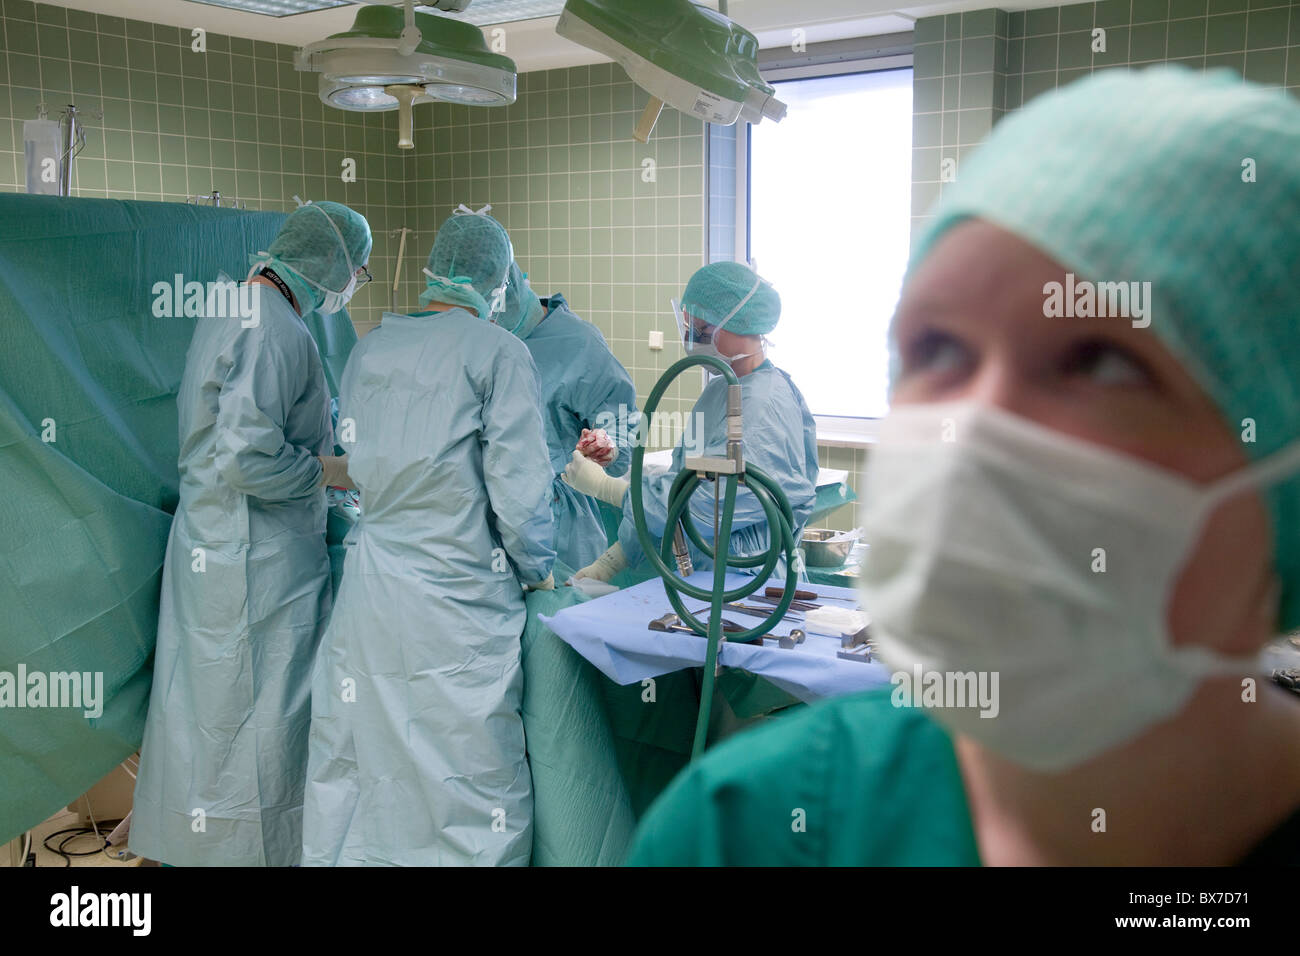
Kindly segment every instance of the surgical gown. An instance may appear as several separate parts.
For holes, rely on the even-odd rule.
[[[584,428],[605,428],[620,450],[617,459],[605,470],[616,477],[625,474],[632,458],[628,424],[635,426],[636,391],[625,369],[612,354],[598,328],[572,313],[561,295],[541,300],[549,315],[524,339],[537,367],[542,396],[542,411],[553,474],[551,508],[555,526],[555,544],[558,559],[575,570],[588,566],[609,546],[597,501],[578,491],[560,479]]]
[[[314,681],[302,858],[306,865],[527,865],[532,843],[532,795],[521,714],[522,678],[519,648],[527,614],[521,585],[547,579],[554,560],[550,503],[552,477],[538,405],[537,376],[525,345],[509,333],[459,308],[415,316],[384,314],[381,326],[355,346],[341,381],[340,435],[355,427],[348,471],[360,490],[362,516],[347,538],[342,586],[321,648]]]
[[[741,377],[744,457],[766,472],[786,493],[794,516],[796,538],[811,515],[815,503],[818,469],[815,422],[800,392],[786,373],[765,360],[757,369]],[[674,447],[671,470],[643,477],[643,506],[648,530],[658,539],[663,538],[670,490],[687,454],[726,457],[727,382],[717,375],[709,381],[695,405],[682,440]],[[741,487],[737,492],[730,542],[731,555],[750,556],[766,552],[770,538],[765,513],[751,490]],[[691,498],[690,512],[704,540],[713,540],[714,489],[711,483],[703,481]],[[643,558],[629,492],[623,499],[624,514],[619,531],[619,541],[630,565],[637,565]],[[690,552],[697,569],[712,565],[691,543]]]
[[[963,779],[950,734],[922,708],[895,706],[891,689],[818,703],[720,744],[676,778],[642,818],[626,862],[633,866],[978,866],[982,863]],[[1238,865],[1293,866],[1300,862],[1300,810],[1298,806],[1287,819],[1256,843]]]
[[[722,743],[678,777],[648,811],[637,832],[627,863],[638,866],[975,866],[980,861],[962,779],[949,734],[920,709],[895,707],[891,691],[875,691],[813,705]]]
[[[180,494],[166,549],[151,696],[134,799],[130,843],[134,853],[174,865],[292,865],[300,856],[302,800],[310,711],[310,677],[319,636],[330,607],[330,568],[325,540],[326,506],[318,456],[333,451],[328,390],[317,347],[302,320],[275,288],[253,284],[259,324],[246,329],[234,318],[202,318],[195,327],[179,392]]]

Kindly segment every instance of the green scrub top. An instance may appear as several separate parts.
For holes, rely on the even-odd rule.
[[[974,866],[980,863],[965,792],[949,734],[919,709],[894,707],[889,691],[874,691],[806,707],[728,740],[681,774],[655,803],[639,827],[627,863],[636,866]]]

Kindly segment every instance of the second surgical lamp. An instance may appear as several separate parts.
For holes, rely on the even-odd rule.
[[[775,97],[775,89],[763,79],[757,66],[758,39],[725,15],[686,0],[567,0],[555,30],[559,35],[612,58],[623,67],[633,81],[651,95],[634,135],[638,141],[647,142],[664,104],[710,124],[729,125],[741,121],[756,123],[765,118],[780,122],[787,106]]]

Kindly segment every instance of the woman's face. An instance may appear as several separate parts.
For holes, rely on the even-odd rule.
[[[1136,328],[1124,318],[1049,318],[1044,316],[1044,284],[1065,281],[1066,268],[1012,234],[980,220],[968,220],[945,232],[904,289],[894,324],[902,364],[892,399],[897,404],[973,400],[1000,408],[1082,440],[1114,449],[1204,484],[1242,468],[1248,462],[1239,441],[1211,401],[1152,331],[1160,320],[1158,289],[1150,327]],[[1267,515],[1259,494],[1244,494],[1217,507],[1181,575],[1168,612],[1174,642],[1212,646],[1230,654],[1248,652],[1273,634],[1275,607],[1272,603],[1271,538]]]

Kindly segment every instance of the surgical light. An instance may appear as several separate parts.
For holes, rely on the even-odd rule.
[[[397,98],[385,92],[382,86],[366,86],[344,87],[331,94],[330,104],[342,109],[357,111],[384,111],[393,109],[399,105]]]
[[[339,109],[362,111],[399,110],[399,148],[414,148],[412,105],[438,101],[477,106],[505,106],[516,100],[516,73],[514,61],[489,51],[478,27],[442,16],[414,12],[414,0],[406,0],[404,9],[385,6],[367,6],[358,11],[352,29],[304,47],[295,54],[296,70],[320,73],[319,94],[323,102]]]
[[[397,82],[404,83],[417,84],[421,81],[419,76],[396,77],[392,75],[360,74],[358,75],[344,75],[336,77],[341,83],[362,85],[390,85]]]
[[[775,98],[775,89],[763,80],[757,65],[758,38],[722,14],[685,0],[567,0],[555,30],[559,35],[612,58],[622,66],[633,81],[651,95],[634,134],[638,140],[646,143],[664,104],[710,123],[729,126],[740,120],[754,124],[765,118],[780,122],[787,106]]]

